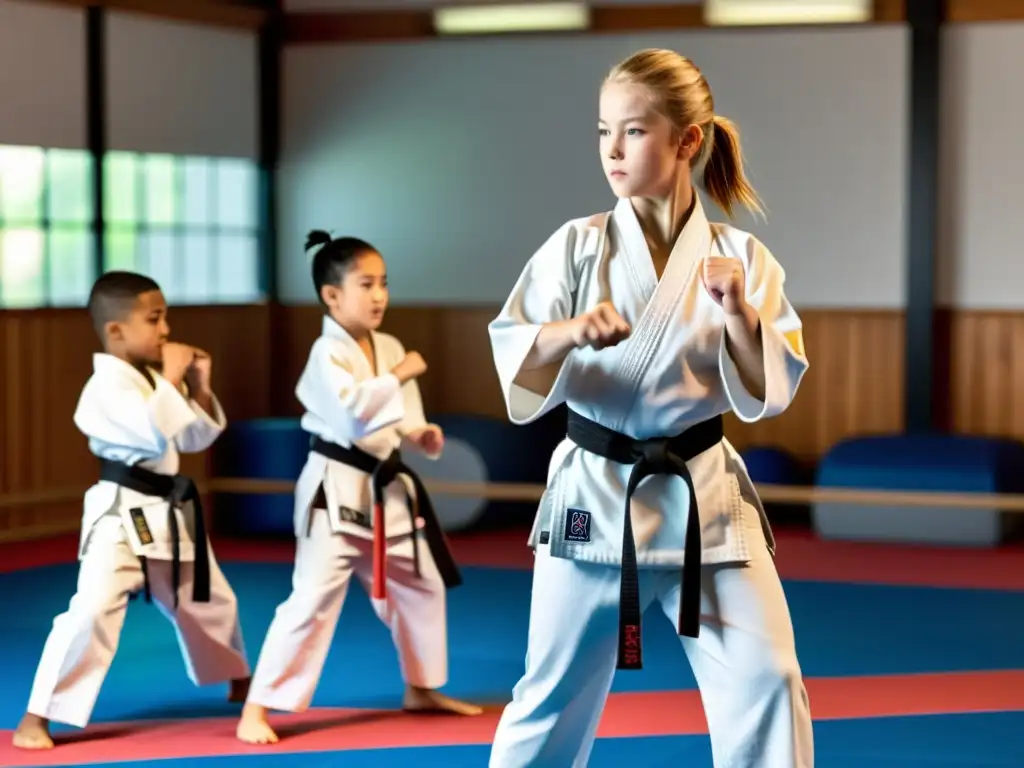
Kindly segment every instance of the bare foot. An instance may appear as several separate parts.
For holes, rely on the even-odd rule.
[[[234,703],[244,703],[248,695],[251,679],[251,677],[240,679],[235,679],[231,681],[229,690],[228,701]]]
[[[407,686],[403,701],[403,709],[412,712],[445,712],[468,716],[482,715],[483,709],[476,705],[454,699],[434,690]]]
[[[38,716],[26,713],[20,722],[13,735],[13,746],[20,749],[35,750],[52,749],[54,744],[48,730],[48,720]]]
[[[267,717],[267,710],[262,706],[248,702],[244,707],[236,731],[236,737],[241,741],[252,744],[273,744],[278,742],[278,737],[269,724]]]

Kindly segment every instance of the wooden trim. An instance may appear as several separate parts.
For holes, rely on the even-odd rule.
[[[284,44],[333,43],[423,39],[436,37],[429,9],[335,12],[297,12],[284,14]],[[30,0],[79,7],[100,6],[113,10],[133,12],[180,21],[243,29],[258,30],[266,22],[267,12],[263,9],[238,5],[226,0]],[[706,28],[698,5],[655,5],[593,5],[591,28],[582,34]],[[977,23],[1003,21],[1024,21],[1024,3],[1019,0],[946,0],[946,20],[951,23]],[[901,23],[907,20],[906,0],[874,0],[873,23]]]
[[[697,4],[687,5],[596,5],[591,8],[591,23],[588,33],[605,33],[678,29],[691,29],[705,27],[702,6]]]
[[[431,11],[427,9],[395,10],[377,11],[298,12],[286,13],[284,19],[284,44],[320,44],[411,40],[436,38]],[[553,32],[560,35],[624,33],[642,31],[693,29],[712,29],[704,21],[700,4],[675,5],[655,4],[628,5],[614,4],[596,4],[591,6],[591,23],[589,29],[578,32]],[[898,23],[906,20],[905,0],[874,0],[873,23]],[[535,36],[548,33],[516,33]],[[741,29],[765,29],[765,27],[744,27]],[[466,35],[458,37],[472,38],[477,36]]]
[[[905,22],[907,18],[906,0],[874,0],[873,11],[873,23],[894,23]]]
[[[435,37],[432,14],[429,10],[387,10],[381,11],[323,12],[296,12],[283,14],[283,44],[308,44],[387,41],[422,39]]]
[[[266,11],[260,8],[239,5],[227,0],[43,0],[54,4],[81,7],[102,7],[106,9],[136,13],[158,17],[176,21],[193,22],[205,25],[242,29],[257,30],[261,28],[267,17]]]
[[[946,21],[962,23],[1005,21],[1024,21],[1024,2],[1020,0],[946,0]]]

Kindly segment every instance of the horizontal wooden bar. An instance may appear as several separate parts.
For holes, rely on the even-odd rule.
[[[226,0],[40,0],[52,4],[82,7],[99,6],[112,10],[131,12],[177,21],[193,22],[198,24],[240,29],[257,30],[261,28],[268,18],[266,10],[258,7],[240,4]],[[39,0],[25,0],[36,4]]]
[[[757,484],[757,492],[763,502],[790,504],[843,503],[870,506],[902,506],[977,509],[995,509],[1010,513],[1024,513],[1024,494],[1004,494],[875,490],[869,489],[769,484]],[[541,484],[515,483],[478,483],[450,482],[424,479],[424,483],[431,495],[506,501],[537,502],[546,488]],[[202,493],[249,494],[288,494],[294,492],[294,481],[245,478],[214,478],[198,485]],[[0,507],[23,507],[72,502],[81,498],[85,488],[65,488],[37,492],[0,495]]]

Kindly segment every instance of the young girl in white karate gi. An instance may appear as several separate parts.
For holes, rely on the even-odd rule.
[[[277,610],[265,640],[237,732],[238,739],[251,743],[275,743],[278,739],[267,719],[268,710],[302,711],[310,706],[353,573],[371,590],[372,603],[380,619],[391,629],[406,686],[403,707],[408,710],[440,710],[475,716],[481,708],[447,697],[437,690],[447,682],[446,588],[461,581],[422,484],[406,482],[415,476],[401,465],[398,449],[403,446],[439,457],[444,443],[442,429],[426,422],[416,380],[427,368],[419,352],[406,352],[397,338],[378,331],[389,300],[384,259],[369,243],[353,238],[332,239],[325,231],[311,232],[306,249],[317,248],[312,267],[314,286],[326,312],[295,393],[306,410],[300,424],[312,437],[310,454],[296,486],[295,510],[296,551],[292,594]]]
[[[599,124],[601,162],[618,203],[610,214],[568,221],[531,257],[489,334],[510,420],[528,424],[564,401],[570,409],[568,437],[556,450],[530,542],[536,549],[526,668],[498,725],[489,762],[492,768],[586,766],[615,670],[642,666],[641,613],[654,600],[676,626],[699,686],[709,727],[714,764],[723,768],[808,768],[813,765],[812,724],[786,600],[773,562],[774,542],[764,513],[741,459],[722,434],[722,414],[732,411],[746,423],[777,415],[790,404],[808,365],[801,338],[801,321],[784,295],[784,269],[757,238],[730,225],[709,223],[690,176],[702,165],[706,193],[730,216],[736,203],[760,211],[756,194],[745,176],[737,129],[716,112],[709,85],[694,63],[670,50],[641,50],[614,68],[600,89]]]
[[[101,460],[101,480],[85,494],[77,590],[67,611],[57,617],[45,644],[24,717],[13,735],[14,746],[29,749],[53,748],[48,726],[50,720],[85,728],[117,647],[129,597],[145,591],[175,627],[190,679],[198,686],[230,681],[229,700],[244,702],[249,674],[235,595],[219,568],[207,539],[195,485],[178,473],[180,453],[204,452],[226,428],[226,417],[210,386],[211,358],[192,346],[168,342],[167,305],[159,286],[151,278],[128,272],[108,272],[95,281],[88,307],[105,352],[94,356],[94,372],[83,389],[74,416],[75,425],[88,437],[90,450]]]

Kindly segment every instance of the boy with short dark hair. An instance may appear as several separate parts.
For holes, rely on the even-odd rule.
[[[205,451],[226,427],[226,417],[210,386],[211,357],[197,348],[168,341],[167,304],[157,282],[132,272],[107,272],[96,281],[89,297],[89,311],[105,351],[94,356],[94,371],[81,393],[74,417],[75,425],[87,436],[91,452],[101,460],[100,481],[85,493],[77,590],[67,610],[55,619],[37,670],[26,714],[12,737],[15,747],[38,750],[54,747],[48,729],[50,719],[85,728],[117,647],[129,599],[140,592],[154,601],[176,629],[189,676],[197,686],[230,681],[230,700],[244,702],[250,674],[239,623],[236,597],[219,568],[206,537],[199,496],[192,480],[179,474],[179,454]]]

